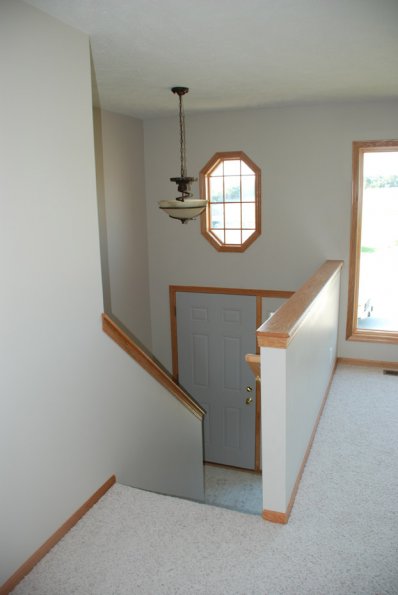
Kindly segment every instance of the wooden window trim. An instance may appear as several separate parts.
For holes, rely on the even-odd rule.
[[[224,252],[244,252],[261,234],[261,169],[242,151],[231,151],[227,152],[216,152],[213,156],[200,171],[199,180],[200,196],[209,198],[209,182],[211,173],[222,161],[240,159],[250,167],[255,172],[255,231],[249,238],[239,245],[223,243],[214,236],[209,229],[210,227],[210,208],[208,208],[201,214],[201,233],[217,251]],[[242,200],[240,203],[242,209]]]
[[[361,232],[363,187],[363,155],[367,152],[385,152],[398,150],[398,140],[380,140],[376,141],[354,141],[352,145],[352,204],[350,250],[350,259],[346,335],[346,339],[352,341],[387,343],[398,344],[398,332],[392,331],[361,329],[357,327],[358,298],[360,265]]]

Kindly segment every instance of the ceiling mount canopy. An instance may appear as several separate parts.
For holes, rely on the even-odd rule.
[[[199,199],[194,199],[190,187],[191,183],[197,179],[187,175],[186,158],[185,125],[185,118],[182,97],[189,92],[189,88],[185,87],[174,87],[170,90],[179,97],[179,122],[180,144],[180,176],[170,178],[170,181],[175,182],[180,195],[173,200],[163,200],[159,202],[159,207],[167,213],[172,218],[180,220],[183,223],[200,215],[206,207],[207,201]]]

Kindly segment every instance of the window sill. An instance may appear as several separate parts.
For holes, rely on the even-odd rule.
[[[355,329],[350,335],[347,335],[346,340],[351,341],[370,342],[383,343],[398,344],[398,332],[393,331],[373,330],[372,331],[368,330]]]

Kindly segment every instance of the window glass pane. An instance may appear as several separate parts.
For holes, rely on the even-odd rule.
[[[254,175],[254,171],[244,162],[242,160],[241,165],[241,175]]]
[[[240,202],[240,176],[228,176],[224,177],[225,191],[225,201]]]
[[[255,203],[242,203],[242,229],[255,229]]]
[[[218,178],[210,178],[210,202],[223,202],[223,178],[222,178],[216,177]]]
[[[253,235],[254,231],[255,230],[242,230],[242,243],[244,242]]]
[[[215,204],[210,206],[210,227],[213,228],[223,228],[224,226],[224,209],[222,204]]]
[[[212,234],[219,240],[223,243],[225,243],[225,234],[224,230],[212,230]]]
[[[241,161],[239,160],[228,160],[224,161],[224,174],[225,176],[232,175],[237,175],[239,176],[241,172],[240,169],[240,165]]]
[[[225,228],[233,229],[237,229],[241,228],[241,207],[240,203],[236,204],[225,204]]]
[[[363,163],[363,182],[362,213],[360,266],[357,321],[358,328],[363,329],[394,331],[398,331],[398,275],[394,272],[398,271],[398,152],[390,151],[364,152]]]
[[[214,176],[223,176],[223,162],[221,162],[212,172],[210,175],[211,177]]]
[[[378,151],[376,152],[365,152],[363,157],[364,167],[363,174],[365,187],[390,187],[398,185],[398,151]]]
[[[242,183],[242,201],[245,202],[251,201],[255,202],[255,176],[242,176],[241,185]]]
[[[225,233],[225,243],[228,244],[240,245],[241,243],[241,231],[236,231],[226,230]]]

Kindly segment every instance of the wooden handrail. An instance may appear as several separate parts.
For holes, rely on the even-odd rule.
[[[260,355],[256,354],[246,354],[245,359],[245,360],[249,366],[254,375],[255,375],[256,381],[261,381],[260,359]]]
[[[267,347],[286,348],[297,332],[319,294],[327,287],[339,272],[343,265],[343,261],[337,260],[328,260],[315,272],[293,296],[278,309],[272,317],[261,326],[257,331],[257,339],[260,347]]]
[[[149,355],[124,331],[120,327],[116,322],[111,319],[109,315],[103,313],[102,318],[102,327],[104,332],[111,338],[143,368],[164,387],[201,421],[205,414],[205,410],[187,393],[178,385],[174,381],[168,373]]]

